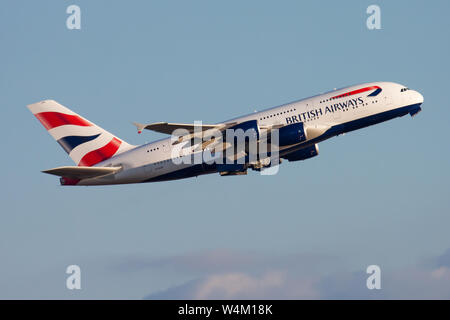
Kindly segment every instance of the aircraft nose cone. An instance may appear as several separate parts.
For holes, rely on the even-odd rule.
[[[422,103],[424,102],[424,98],[422,94],[416,91],[414,91],[414,98],[416,102],[417,103],[423,104]]]

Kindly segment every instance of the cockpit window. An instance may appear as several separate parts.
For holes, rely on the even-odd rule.
[[[411,89],[408,88],[403,88],[402,87],[401,92],[404,92]]]

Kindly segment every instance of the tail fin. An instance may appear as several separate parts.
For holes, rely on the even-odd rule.
[[[119,154],[134,147],[94,124],[53,100],[45,100],[27,106],[30,110],[47,130],[52,137],[56,140],[78,166],[92,166],[115,155]]]

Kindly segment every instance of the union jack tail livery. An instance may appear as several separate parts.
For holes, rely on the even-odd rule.
[[[51,136],[55,139],[68,154],[77,166],[91,167],[100,162],[130,149],[134,147],[105,130],[77,114],[53,100],[45,100],[40,102],[28,105],[29,109],[47,130]]]

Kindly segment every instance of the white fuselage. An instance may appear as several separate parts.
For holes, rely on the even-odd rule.
[[[284,151],[285,153],[294,151],[303,147],[307,144],[314,144],[339,134],[354,130],[410,113],[412,116],[423,101],[422,95],[416,91],[408,89],[402,85],[390,82],[373,82],[347,87],[322,94],[228,120],[221,123],[242,122],[250,120],[257,120],[260,126],[287,125],[303,121],[304,127],[328,127],[332,129],[311,141],[305,141]],[[139,146],[95,165],[100,167],[111,166],[122,166],[123,170],[115,174],[102,178],[81,180],[79,185],[93,185],[112,184],[135,183],[178,179],[213,172],[215,170],[205,170],[201,165],[189,164],[177,164],[172,161],[172,150],[174,146],[170,138],[168,138]]]

